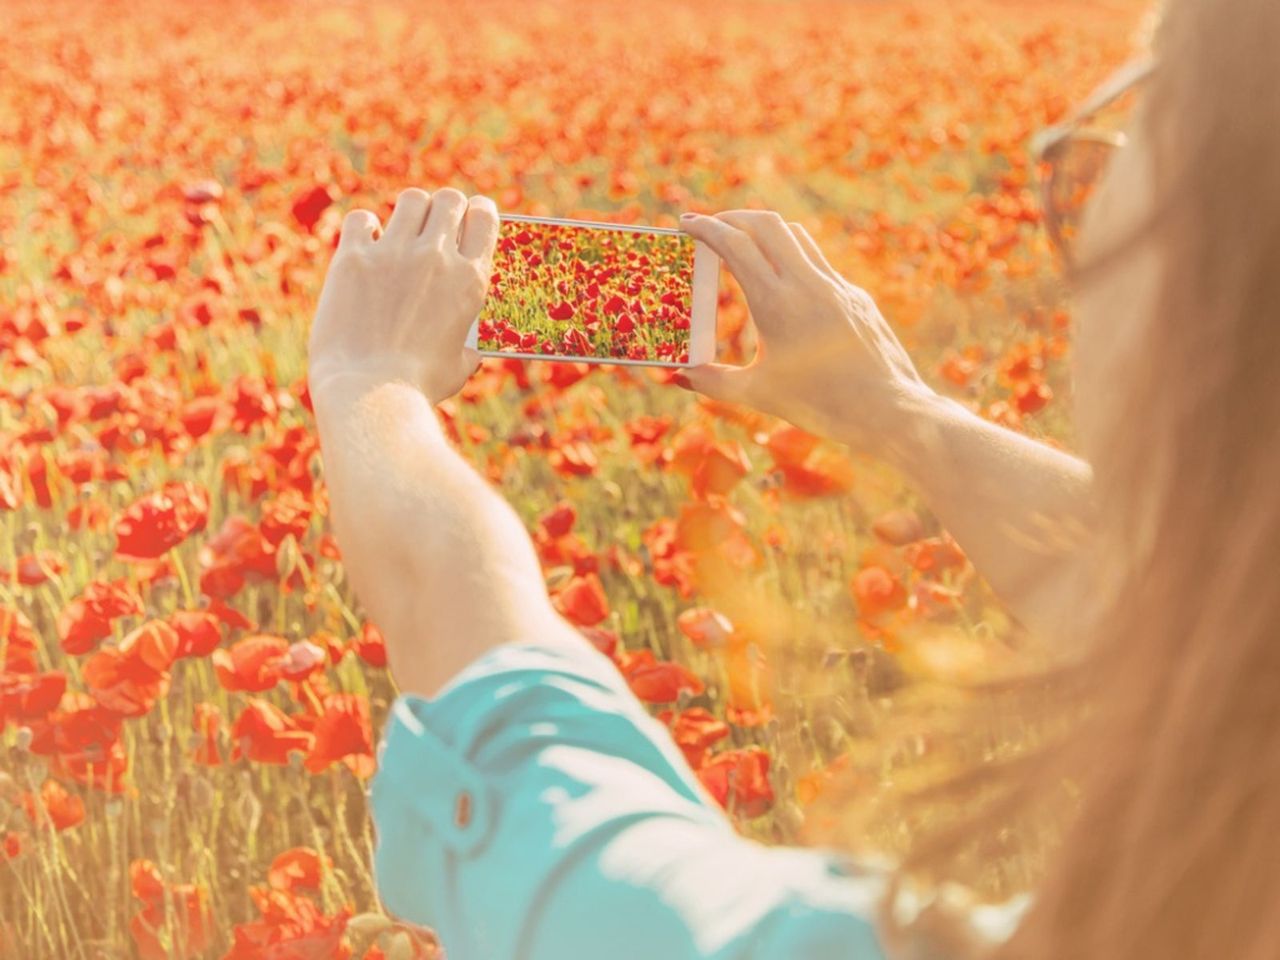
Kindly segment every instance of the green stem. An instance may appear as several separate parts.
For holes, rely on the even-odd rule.
[[[182,590],[184,599],[187,609],[195,609],[197,604],[194,592],[184,563],[179,553],[175,550],[172,555],[173,561]]]

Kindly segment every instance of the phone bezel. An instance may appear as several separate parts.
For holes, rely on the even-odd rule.
[[[534,359],[562,362],[580,362],[611,365],[646,366],[684,369],[714,360],[715,346],[715,322],[717,314],[720,258],[700,241],[695,240],[691,305],[689,363],[666,361],[556,355],[478,349],[478,316],[469,329],[466,344],[484,357]],[[503,222],[549,224],[632,232],[689,236],[676,228],[508,214],[502,214],[499,219]]]

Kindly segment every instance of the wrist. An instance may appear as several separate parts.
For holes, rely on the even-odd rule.
[[[872,399],[863,394],[844,397],[836,406],[831,436],[856,450],[879,458],[911,478],[929,464],[937,464],[948,422],[968,413],[960,404],[938,393],[921,381],[896,384]]]
[[[416,381],[391,369],[348,367],[329,371],[317,371],[308,375],[308,387],[318,427],[322,434],[338,429],[340,424],[376,416],[376,410],[396,409],[395,419],[400,422],[409,412],[421,406],[434,415],[429,399]]]
[[[367,389],[390,383],[402,383],[422,393],[422,372],[417,364],[401,356],[388,355],[361,359],[354,361],[343,358],[321,359],[308,365],[308,388],[313,397],[336,392],[347,393],[354,389]]]
[[[922,482],[927,473],[935,471],[950,463],[950,444],[959,426],[965,421],[975,419],[975,415],[958,401],[923,386],[920,390],[906,392],[899,397],[896,407],[897,427],[892,437],[887,440],[882,457],[892,466],[913,482]]]

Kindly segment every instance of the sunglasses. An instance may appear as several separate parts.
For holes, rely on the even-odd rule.
[[[1068,268],[1074,265],[1074,246],[1085,206],[1101,181],[1110,159],[1125,142],[1125,134],[1117,129],[1107,129],[1097,123],[1099,117],[1128,94],[1138,89],[1153,73],[1155,65],[1150,58],[1128,63],[1114,74],[1065,120],[1040,131],[1032,138],[1031,147],[1039,171],[1042,214],[1048,235],[1056,251]]]

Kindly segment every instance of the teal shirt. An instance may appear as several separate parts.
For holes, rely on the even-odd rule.
[[[664,726],[648,715],[611,662],[588,644],[519,642],[495,648],[468,665],[433,699],[403,694],[393,703],[379,749],[379,769],[370,788],[376,837],[375,878],[384,906],[395,916],[436,930],[450,960],[793,960],[882,960],[870,920],[883,887],[881,879],[830,851],[769,847],[741,836],[697,780]]]

